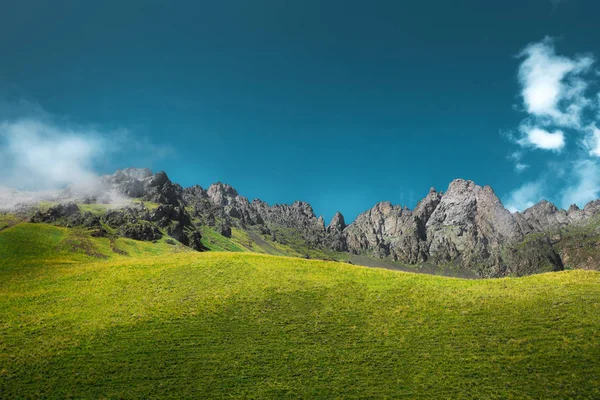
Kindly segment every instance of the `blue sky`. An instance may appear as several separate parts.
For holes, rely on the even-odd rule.
[[[0,153],[5,174],[0,184],[26,187],[63,184],[89,173],[108,173],[131,165],[167,171],[170,177],[184,186],[224,181],[251,199],[258,197],[272,204],[306,200],[328,220],[339,209],[349,220],[381,200],[412,207],[433,186],[443,191],[454,177],[492,186],[506,205],[520,210],[544,198],[564,207],[573,202],[581,205],[600,194],[600,170],[598,166],[600,113],[598,62],[600,56],[599,3],[593,0],[543,0],[491,2],[478,0],[410,2],[388,1],[218,1],[128,2],[24,1],[5,4],[0,17]]]

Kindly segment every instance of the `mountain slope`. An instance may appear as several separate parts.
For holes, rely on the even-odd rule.
[[[309,258],[348,260],[358,257],[365,259],[379,258],[394,268],[400,265],[425,271],[433,270],[480,277],[518,276],[541,272],[564,270],[568,258],[567,268],[599,269],[594,260],[600,259],[600,235],[594,230],[600,216],[600,200],[591,202],[583,209],[573,206],[566,211],[544,201],[521,213],[510,213],[502,204],[491,188],[460,179],[452,181],[444,194],[432,188],[413,210],[383,201],[360,215],[349,225],[338,212],[327,226],[322,217],[317,217],[309,204],[301,201],[288,205],[270,205],[257,199],[250,202],[229,185],[217,182],[205,190],[197,185],[185,189],[171,181],[163,171],[153,175],[150,170],[130,168],[102,178],[103,186],[98,192],[79,197],[67,189],[62,198],[58,196],[53,204],[62,203],[30,215],[30,221],[57,224],[63,226],[82,226],[100,236],[114,235],[142,240],[156,240],[168,236],[195,250],[253,251],[277,255],[303,256]],[[108,198],[128,199],[129,206],[105,209],[102,213],[96,207]],[[590,244],[583,252],[575,246],[582,242]]]
[[[432,398],[598,398],[600,394],[600,273],[591,271],[568,271],[516,279],[464,280],[357,267],[341,263],[244,253],[171,253],[169,245],[135,242],[141,246],[162,248],[155,257],[149,249],[135,257],[117,254],[102,259],[79,248],[61,252],[48,251],[67,237],[65,229],[43,225],[22,224],[0,232],[0,254],[26,238],[18,231],[39,229],[35,242],[46,244],[30,258],[0,259],[0,392],[3,397],[147,398],[152,397],[197,398],[251,397],[256,398],[341,398],[357,397]],[[95,245],[107,240],[92,238]]]

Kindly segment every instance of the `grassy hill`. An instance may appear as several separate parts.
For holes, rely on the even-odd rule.
[[[40,224],[8,224],[0,230],[0,398],[74,397],[79,398],[386,398],[600,398],[600,273],[582,270],[543,274],[518,279],[466,280],[359,267],[341,263],[249,253],[193,252],[163,240],[153,244],[124,239],[92,238],[84,232]]]

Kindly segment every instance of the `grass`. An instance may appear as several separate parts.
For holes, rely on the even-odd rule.
[[[190,249],[178,243],[169,246],[165,237],[156,243],[144,242],[123,238],[95,238],[90,236],[88,232],[82,229],[73,229],[44,224],[21,223],[0,232],[0,265],[3,270],[27,269],[33,265],[60,264],[68,264],[93,261],[100,259],[119,259],[144,256],[152,256],[182,252],[193,252]]]
[[[248,231],[234,227],[231,228],[232,234],[230,238],[223,236],[210,226],[203,226],[201,229],[203,246],[209,251],[232,252],[250,252],[280,256],[303,257],[308,256],[312,258],[323,259],[336,259],[346,256],[341,253],[328,252],[318,249],[308,249],[306,243],[300,245],[295,242],[290,244],[283,244],[273,241],[271,237],[267,235],[261,234],[248,230]]]
[[[164,243],[119,242],[130,255],[112,252],[108,239],[89,238],[83,233],[41,224],[22,224],[0,231],[0,397],[5,398],[262,398],[600,398],[600,272],[579,270],[543,274],[517,279],[465,280],[358,267],[349,264],[247,253],[183,253]],[[105,255],[102,259],[89,254],[85,247],[60,247],[72,235],[86,236],[93,251]]]
[[[90,212],[92,214],[97,215],[101,215],[105,214],[108,210],[114,209],[118,209],[119,207],[118,205],[106,204],[94,203],[90,203],[92,204],[78,204],[79,209],[82,213],[86,212]]]
[[[160,205],[160,204],[153,202],[143,200],[139,198],[135,198],[137,199],[133,199],[133,203],[136,204],[140,204],[144,206],[149,210],[156,210]]]
[[[207,250],[214,251],[242,252],[249,250],[243,246],[236,243],[232,240],[224,236],[217,232],[211,227],[207,226],[204,226],[200,229],[202,237],[201,241],[203,245]]]
[[[20,222],[21,222],[17,217],[11,214],[8,214],[0,213],[0,231],[1,231],[15,225]]]
[[[152,202],[142,200],[142,199],[137,198],[129,202],[105,204],[101,203],[76,203],[82,213],[89,212],[95,215],[101,215],[106,213],[107,211],[121,208],[125,206],[138,205],[144,205],[149,210],[154,210],[158,208],[159,204]],[[54,206],[55,206],[61,203],[57,202],[43,201],[36,204],[37,206],[31,210],[38,210],[44,212]]]

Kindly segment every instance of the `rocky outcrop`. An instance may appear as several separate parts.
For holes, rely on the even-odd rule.
[[[330,223],[327,227],[327,233],[330,234],[341,234],[346,227],[345,221],[343,216],[340,212],[336,212]]]
[[[159,172],[153,175],[150,170],[146,169],[129,168],[124,170],[118,170],[115,174],[102,177],[101,180],[108,190],[114,190],[127,197],[134,198],[139,198],[143,200],[160,204],[167,204],[178,205],[182,197],[183,191],[182,186],[172,183],[165,172]]]
[[[49,223],[66,227],[74,227],[78,226],[97,231],[101,229],[101,219],[100,217],[89,212],[82,212],[77,204],[73,203],[66,203],[64,204],[57,204],[44,211],[39,210],[34,213],[29,220],[35,223]],[[103,234],[98,234],[98,236],[103,236]]]
[[[194,186],[183,189],[182,194],[182,198],[183,202],[187,205],[192,205],[198,202],[203,199],[207,199],[208,197],[207,193],[202,187],[198,185],[194,185]]]
[[[290,205],[278,204],[271,206],[260,200],[249,202],[247,198],[239,195],[233,187],[219,182],[210,186],[206,192],[206,198],[200,191],[198,196],[190,197],[186,200],[188,204],[194,204],[196,217],[206,221],[207,225],[216,226],[224,236],[231,236],[231,226],[235,225],[243,229],[255,228],[261,233],[270,235],[275,240],[285,244],[292,240],[294,236],[298,236],[308,244],[314,246],[318,246],[324,244],[325,228],[322,217],[316,217],[312,208],[308,203],[297,201]],[[185,193],[189,189],[184,189]]]
[[[419,235],[419,220],[408,207],[394,206],[389,202],[381,202],[366,212],[359,215],[354,222],[345,229],[344,233],[349,251],[356,254],[363,253],[381,258],[390,257],[394,260],[412,264],[426,260],[425,243]]]
[[[316,217],[311,206],[305,202],[297,201],[290,205],[284,204],[279,204],[269,207],[264,203],[253,202],[253,204],[258,205],[257,210],[269,231],[274,234],[275,241],[278,236],[284,239],[290,236],[290,232],[297,232],[310,246],[318,246],[324,243],[325,228],[323,219]]]
[[[238,195],[237,191],[229,185],[218,182],[219,183],[212,184],[207,191],[207,195],[213,202],[215,204],[222,206],[226,206],[230,205],[235,202]]]
[[[538,232],[558,229],[568,224],[570,219],[567,211],[558,209],[555,205],[545,200],[543,200],[524,211],[522,215],[525,221],[529,224],[528,231],[538,231]],[[577,212],[575,209],[571,209],[573,214]]]
[[[504,263],[506,269],[505,274],[509,274],[515,276],[523,276],[543,272],[559,271],[564,269],[563,261],[558,253],[553,246],[550,238],[544,235],[530,235],[520,242],[516,243],[510,243],[505,245],[502,252]]]
[[[170,236],[185,245],[197,250],[202,250],[201,235],[198,229],[192,222],[192,218],[186,209],[186,200],[207,198],[201,187],[197,186],[185,190],[179,185],[172,182],[164,171],[153,175],[149,170],[128,169],[109,177],[105,178],[108,182],[117,182],[117,189],[141,185],[143,190],[136,196],[145,201],[160,204],[157,208],[151,211],[145,209],[141,219],[150,222]]]
[[[336,232],[336,240],[328,240],[330,247],[335,250],[343,249],[352,252],[414,264],[426,263],[436,265],[469,270],[482,277],[493,277],[511,274],[518,275],[562,269],[563,265],[560,255],[553,246],[561,238],[555,233],[566,226],[587,224],[594,216],[600,214],[600,201],[590,203],[582,210],[573,206],[567,211],[559,210],[549,202],[543,201],[522,213],[510,213],[503,205],[490,187],[481,187],[470,181],[457,179],[450,184],[447,192],[443,194],[432,188],[424,199],[412,210],[386,202],[380,203],[357,217],[355,221],[342,230],[341,236]],[[527,238],[527,246],[521,246]],[[528,238],[536,234],[535,240]]]
[[[418,225],[418,230],[419,238],[425,241],[426,233],[426,224],[429,219],[439,204],[443,195],[442,192],[437,192],[435,188],[431,187],[427,196],[417,203],[413,213],[417,219]]]
[[[512,243],[520,240],[523,236],[516,221],[511,213],[505,208],[489,186],[483,187],[477,186],[471,181],[459,180],[452,182],[426,224],[426,231],[429,256],[429,261],[439,264],[449,263],[463,267],[475,267],[480,275],[487,276],[502,276],[505,272],[505,266],[500,254],[501,246],[506,243]]]
[[[165,172],[160,172],[142,181],[144,184],[144,193],[141,199],[160,204],[168,204],[176,206],[179,205],[183,190],[181,186],[172,183]]]
[[[388,202],[379,203],[370,210],[358,216],[354,222],[347,227],[344,231],[348,249],[354,253],[364,253],[378,257],[389,257],[393,260],[411,264],[416,264],[428,260],[428,249],[426,229],[427,222],[441,201],[442,194],[432,187],[426,197],[418,203],[414,210],[410,211],[407,207],[395,206]]]
[[[240,196],[234,188],[229,185],[218,182],[219,183],[212,184],[204,194],[201,193],[193,199],[190,198],[188,204],[194,204],[196,208],[196,215],[202,219],[208,219],[209,225],[214,225],[214,221],[220,220],[221,225],[230,226],[235,222],[232,219],[242,228],[249,226],[264,224],[264,221],[254,205],[250,203],[246,197]]]
[[[191,217],[183,205],[164,204],[149,213],[149,220],[154,223],[159,227],[165,230],[168,235],[185,245],[198,250],[202,249],[200,240],[201,236],[197,228],[193,225]]]
[[[52,223],[65,226],[82,226],[92,229],[93,236],[106,236],[110,231],[119,236],[140,240],[151,241],[158,240],[163,236],[163,232],[185,245],[197,250],[202,250],[201,235],[197,227],[193,224],[192,219],[185,207],[184,191],[180,186],[171,182],[166,173],[162,172],[153,175],[151,171],[147,169],[128,168],[124,170],[118,170],[115,174],[102,177],[101,181],[107,191],[115,191],[124,196],[158,204],[151,212],[143,203],[131,204],[113,209],[109,209],[101,215],[94,215],[88,212],[82,214],[76,203],[59,204],[43,212],[38,210],[31,218],[31,222],[41,222]],[[188,197],[201,198],[205,197],[200,187],[189,189],[185,194]]]
[[[344,229],[346,228],[346,224],[343,216],[340,212],[336,212],[336,213],[329,224],[326,229],[327,243],[328,247],[335,251],[347,251],[347,242],[344,236]]]
[[[118,232],[120,236],[132,239],[143,241],[154,241],[159,239],[162,237],[162,233],[158,229],[157,227],[150,223],[146,221],[141,220],[133,223],[128,223],[123,225],[118,228]]]
[[[128,197],[137,198],[144,196],[146,189],[145,182],[152,176],[152,172],[148,169],[127,168],[123,170],[118,170],[112,175],[103,177],[103,181],[108,184],[113,186],[118,192]]]
[[[71,203],[59,204],[48,209],[49,210],[43,211],[39,210],[31,217],[30,221],[36,223],[51,223],[56,222],[62,220],[70,220],[74,222],[78,220],[81,216],[81,212],[77,204],[70,202]]]

